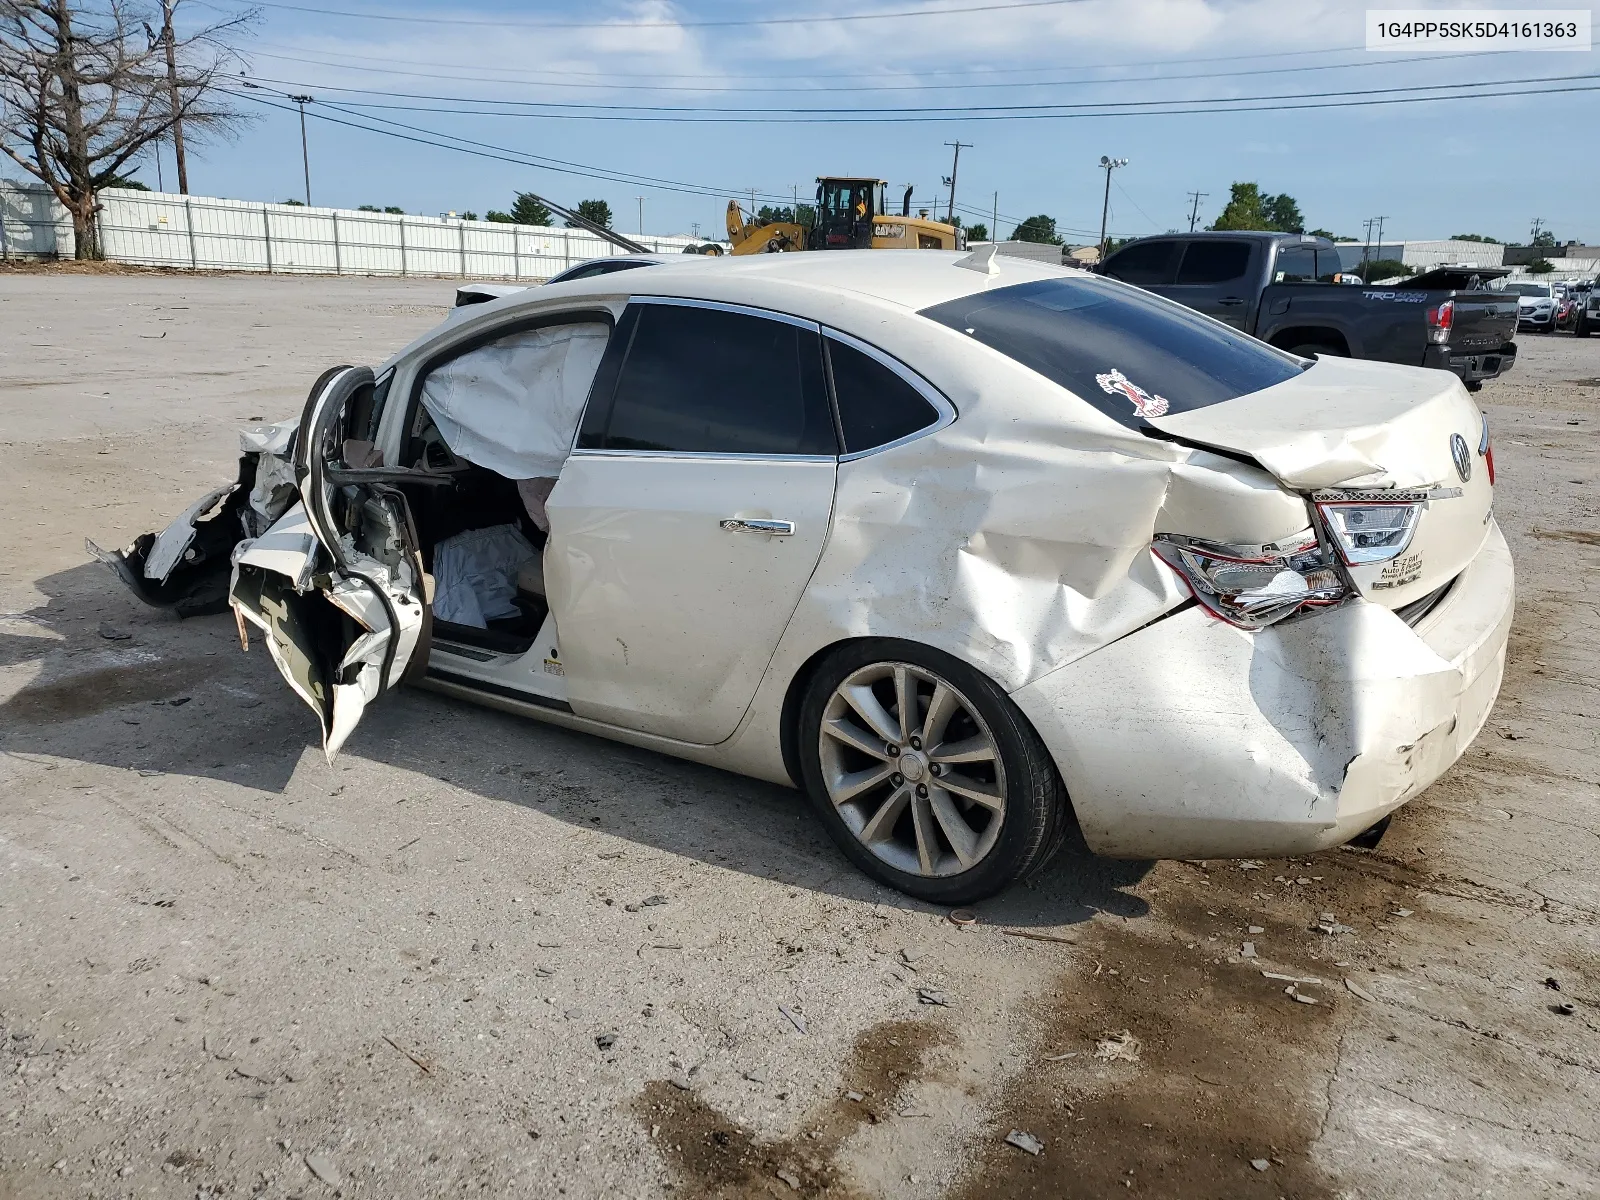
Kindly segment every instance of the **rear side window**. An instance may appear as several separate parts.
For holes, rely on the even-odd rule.
[[[1307,283],[1316,281],[1316,250],[1309,246],[1281,247],[1277,252],[1273,281],[1279,283]]]
[[[921,315],[968,335],[1057,383],[1123,425],[1139,429],[1143,419],[1202,408],[1275,385],[1299,374],[1306,364],[1255,339],[1156,296],[1091,276],[1043,280],[979,293],[922,310]]]
[[[579,448],[694,453],[837,455],[837,440],[825,388],[818,331],[777,320],[697,306],[645,303],[634,305],[633,333],[608,403],[596,390],[580,431]]]
[[[857,453],[895,442],[937,422],[940,413],[916,388],[887,366],[862,351],[830,337],[826,343],[846,453]]]
[[[1178,272],[1177,283],[1181,285],[1218,284],[1240,279],[1246,274],[1250,256],[1250,243],[1241,241],[1197,240],[1188,245]]]
[[[1143,286],[1169,284],[1173,282],[1180,243],[1169,240],[1158,240],[1129,246],[1108,259],[1103,273],[1125,282]]]

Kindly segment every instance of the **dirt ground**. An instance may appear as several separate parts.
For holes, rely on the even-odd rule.
[[[84,537],[118,546],[234,472],[237,421],[290,415],[324,366],[382,359],[443,316],[449,281],[25,274],[0,280],[0,875],[0,1197],[374,1196],[1075,1197],[1573,1197],[1600,1194],[1600,693],[1600,443],[1600,341],[1526,335],[1516,372],[1481,393],[1494,428],[1501,519],[1518,561],[1520,596],[1509,671],[1491,722],[1462,762],[1399,815],[1380,847],[1263,863],[1110,863],[1070,847],[1042,877],[981,908],[971,927],[870,884],[837,854],[791,792],[412,691],[373,710],[333,768],[322,759],[313,723],[259,650],[243,655],[228,617],[181,622],[141,606],[83,550]],[[1014,1130],[1043,1144],[1036,1156],[1004,1140]]]

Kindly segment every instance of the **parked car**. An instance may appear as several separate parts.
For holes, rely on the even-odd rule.
[[[249,430],[239,480],[202,498],[167,529],[104,557],[147,600],[195,611],[233,606],[242,636],[263,638],[290,687],[314,711],[330,758],[389,689],[409,681],[492,707],[802,789],[843,853],[876,879],[933,903],[981,899],[1042,865],[1074,819],[1092,850],[1121,857],[1281,856],[1369,837],[1461,755],[1484,722],[1499,687],[1513,602],[1512,560],[1493,516],[1493,460],[1487,421],[1456,379],[1417,367],[1294,356],[1141,289],[1058,266],[980,253],[868,251],[687,261],[519,292],[472,308],[375,367],[334,366],[317,379],[298,422]]]
[[[1298,355],[1345,356],[1444,369],[1455,373],[1474,390],[1514,366],[1516,315],[1501,295],[1484,290],[1483,284],[1509,273],[1503,268],[1446,267],[1393,284],[1346,287],[1340,249],[1325,239],[1294,234],[1230,232],[1162,236],[1137,240],[1122,247],[1099,268],[1101,273],[1146,288]]]
[[[1588,338],[1593,330],[1600,327],[1600,287],[1592,285],[1582,293],[1581,307],[1573,329],[1577,337]]]
[[[1518,282],[1505,285],[1503,291],[1518,298],[1518,327],[1548,333],[1554,332],[1558,306],[1552,285],[1547,283]]]

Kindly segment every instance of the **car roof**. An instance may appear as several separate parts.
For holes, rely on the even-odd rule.
[[[749,304],[788,310],[787,301],[805,309],[804,297],[867,298],[913,311],[979,292],[1013,284],[1082,274],[1077,269],[1003,255],[993,259],[995,274],[982,264],[983,252],[920,250],[845,250],[722,257],[685,256],[646,270],[545,286],[522,302],[549,301],[553,294],[580,295],[656,295]],[[960,266],[964,259],[978,268]]]

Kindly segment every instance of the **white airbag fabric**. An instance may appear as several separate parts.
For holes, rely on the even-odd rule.
[[[522,565],[539,553],[512,524],[467,531],[439,542],[434,553],[435,596],[432,607],[437,620],[486,629],[487,621],[516,615],[519,611],[514,602],[517,575]]]
[[[451,451],[470,462],[514,480],[558,476],[571,447],[586,398],[609,337],[608,325],[591,322],[534,329],[512,334],[458,356],[429,373],[423,381],[422,402]]]

